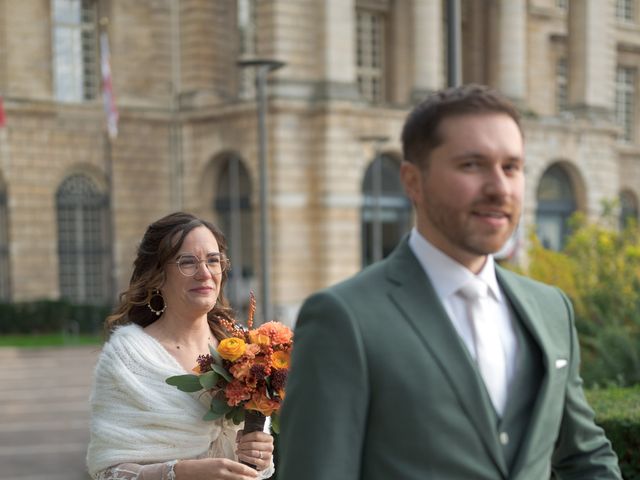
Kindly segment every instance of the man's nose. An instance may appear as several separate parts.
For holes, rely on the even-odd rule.
[[[505,196],[509,194],[511,187],[509,179],[501,166],[497,166],[489,171],[485,180],[484,189],[486,194],[499,197]]]

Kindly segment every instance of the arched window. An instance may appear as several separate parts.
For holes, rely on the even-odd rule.
[[[227,292],[228,298],[236,309],[241,310],[248,300],[254,277],[253,262],[253,223],[251,203],[251,186],[249,174],[241,159],[236,155],[228,155],[222,159],[215,191],[214,208],[219,224],[227,239],[232,268],[229,274],[229,280]]]
[[[538,186],[537,197],[536,225],[538,238],[546,248],[558,251],[563,248],[565,237],[569,233],[568,222],[569,218],[576,211],[576,204],[573,186],[566,170],[557,164],[549,167],[543,175]]]
[[[363,184],[363,205],[361,215],[362,237],[362,259],[363,265],[368,265],[383,258],[389,254],[397,244],[405,233],[410,229],[412,211],[410,202],[404,193],[400,180],[398,162],[385,154],[375,159],[370,165],[365,174]]]
[[[631,220],[638,222],[638,204],[636,196],[630,191],[622,191],[620,194],[620,224],[621,228],[625,228]]]
[[[75,174],[66,178],[59,187],[56,196],[58,235],[59,278],[61,296],[74,302],[80,303],[103,304],[110,300],[110,268],[111,262],[108,238],[108,197],[101,192],[90,178],[81,174]]]
[[[7,199],[6,190],[0,179],[0,301],[8,302],[10,299],[10,275],[8,229],[7,206]]]

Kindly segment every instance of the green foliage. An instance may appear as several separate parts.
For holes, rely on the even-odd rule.
[[[582,374],[587,385],[632,385],[640,382],[640,230],[637,224],[631,222],[623,231],[614,227],[609,207],[599,222],[587,222],[583,215],[577,214],[572,218],[571,231],[563,251],[557,252],[545,249],[533,234],[528,254],[529,264],[526,274],[543,282],[560,287],[572,299],[576,317],[576,324],[580,337],[582,356]]]
[[[100,346],[104,339],[101,335],[92,335],[82,334],[78,335],[66,333],[57,333],[55,334],[12,334],[10,335],[0,334],[0,347],[40,348],[47,347],[55,347],[62,346],[69,347],[73,346],[92,345]]]
[[[78,305],[62,300],[38,300],[40,301],[9,303],[0,303],[0,334],[44,334],[66,332],[75,334],[82,333],[95,334],[101,332],[103,323],[110,310],[109,306]]]
[[[598,389],[586,391],[587,397],[596,414],[596,422],[603,427],[618,457],[623,476],[626,480],[640,480],[640,385],[633,388],[618,388]]]
[[[203,389],[212,389],[218,382],[219,376],[215,371],[211,370],[199,376],[199,382]]]
[[[173,376],[166,379],[166,383],[173,386],[177,387],[180,391],[191,393],[199,391],[203,389],[198,376],[193,374],[185,374],[183,375]]]

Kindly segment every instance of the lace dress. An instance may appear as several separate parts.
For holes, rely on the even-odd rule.
[[[93,475],[93,480],[176,480],[174,467],[178,460],[173,460],[168,462],[145,464],[125,463],[105,469]],[[209,450],[203,454],[194,458],[220,458],[225,457],[237,460],[234,450],[237,427],[227,424],[217,439],[211,443]],[[260,472],[260,479],[266,479],[272,476],[275,471],[273,460],[270,467]]]

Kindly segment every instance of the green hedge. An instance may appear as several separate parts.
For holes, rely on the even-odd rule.
[[[617,218],[611,215],[616,210],[609,204],[604,204],[602,218],[597,221],[590,220],[583,214],[575,214],[570,223],[571,232],[562,251],[553,251],[546,249],[533,232],[528,245],[527,264],[524,273],[533,278],[560,288],[569,296],[574,306],[576,327],[579,335],[582,363],[581,374],[587,387],[603,387],[612,386],[629,387],[640,383],[640,224],[630,222],[624,230],[619,230]]]
[[[615,450],[618,455],[623,476],[627,480],[640,480],[640,385],[630,388],[614,388],[587,390],[586,394],[591,405],[596,413],[596,422],[603,427]]]
[[[62,300],[39,300],[41,301],[10,303],[0,303],[0,334],[40,334],[65,332],[95,334],[101,332],[104,320],[111,310],[110,306],[78,305]]]

